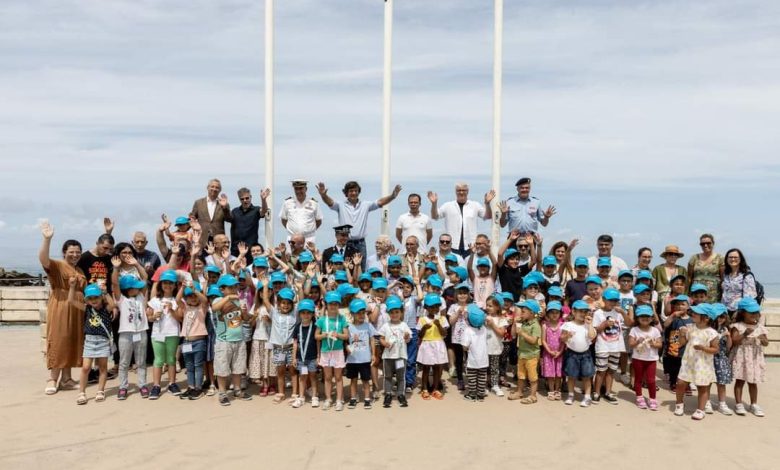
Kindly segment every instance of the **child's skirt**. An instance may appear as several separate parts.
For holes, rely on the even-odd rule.
[[[265,340],[252,340],[250,363],[249,364],[249,379],[265,379],[270,376],[271,366],[271,350],[266,349],[267,341]]]
[[[422,341],[417,354],[417,358],[416,362],[419,364],[431,366],[449,363],[448,362],[447,348],[443,340],[434,340],[432,341]]]
[[[542,350],[542,376],[548,378],[558,378],[562,376],[563,354],[560,355],[556,358],[546,352],[546,350]]]
[[[82,358],[107,358],[111,355],[109,338],[101,335],[94,335],[86,334],[84,340],[84,344]]]

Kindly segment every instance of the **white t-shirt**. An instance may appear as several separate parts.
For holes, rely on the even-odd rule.
[[[630,291],[626,293],[620,292],[620,306],[624,311],[628,312],[630,308],[634,306],[635,302],[635,298],[633,293],[634,292]]]
[[[649,344],[643,344],[641,343],[633,349],[632,358],[645,361],[658,361],[659,357],[658,349],[649,346]],[[641,341],[642,340],[651,341],[662,337],[658,329],[654,327],[650,327],[648,331],[643,331],[638,327],[632,327],[629,333],[629,336]]]
[[[471,326],[467,326],[463,334],[462,345],[468,349],[468,354],[466,367],[473,369],[481,369],[489,366],[489,362],[487,346],[487,328],[483,327],[478,329]]]
[[[489,355],[500,355],[503,350],[503,337],[499,337],[491,327],[486,322],[485,328],[487,331],[487,350]],[[495,321],[499,327],[504,328],[508,327],[508,321],[502,317],[494,317],[488,316],[487,321]]]
[[[463,344],[462,342],[463,334],[467,326],[465,319],[467,314],[467,307],[456,304],[451,304],[447,312],[447,315],[452,326],[452,343],[457,344]],[[462,309],[463,313],[459,313],[460,309]]]
[[[573,320],[562,324],[562,331],[567,331],[573,334],[566,342],[567,348],[575,352],[580,353],[587,351],[591,343],[591,340],[588,336],[588,324],[577,325]]]
[[[622,334],[624,328],[625,328],[622,315],[615,311],[610,311],[606,312],[599,308],[594,314],[592,326],[597,329],[603,322],[610,318],[614,320],[614,326],[605,328],[602,332],[597,333],[595,345],[595,353],[616,353],[625,352],[625,346]]]
[[[407,324],[403,322],[395,324],[387,322],[378,330],[378,334],[383,337],[387,341],[391,343],[390,347],[386,347],[382,354],[382,359],[407,359],[407,346],[405,336],[407,333],[411,338],[411,330]]]
[[[119,319],[119,333],[128,332],[134,333],[148,330],[148,321],[146,315],[146,301],[143,294],[138,294],[136,297],[129,298],[122,295],[117,302],[117,306],[120,312]]]
[[[401,237],[401,243],[404,244],[407,238],[411,235],[415,236],[419,243],[419,247],[424,250],[427,246],[427,230],[433,229],[432,228],[430,219],[426,214],[418,213],[417,217],[408,212],[399,216],[396,226],[396,228],[402,230]]]
[[[265,322],[264,318],[269,316],[268,312],[264,306],[262,306],[255,310],[255,315],[257,315],[257,320],[252,338],[253,340],[268,341],[270,337],[270,332],[271,324]]]
[[[269,340],[272,345],[283,346],[292,345],[292,335],[297,319],[297,315],[293,312],[286,314],[281,314],[276,307],[272,309],[271,318],[272,319]]]
[[[156,297],[149,300],[148,305],[154,312],[162,312],[160,319],[154,322],[152,328],[152,340],[164,342],[166,337],[175,336],[179,337],[180,331],[180,325],[178,321],[171,313],[177,309],[177,304],[174,298],[158,298]]]

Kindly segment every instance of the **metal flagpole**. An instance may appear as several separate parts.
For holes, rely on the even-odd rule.
[[[497,204],[500,200],[501,156],[502,82],[503,14],[503,0],[495,0],[494,15],[494,47],[493,88],[493,138],[492,161],[492,188],[496,190],[496,196],[493,200],[492,240],[494,249],[498,249],[500,236],[500,227],[499,220],[501,214]]]
[[[274,202],[274,78],[274,0],[265,0],[265,121],[265,178],[266,186],[271,190],[267,201],[268,209],[265,219],[265,226],[266,248],[274,247],[274,232],[273,215],[275,207]]]
[[[384,9],[384,67],[383,90],[383,138],[382,161],[382,178],[381,191],[382,197],[390,193],[390,155],[391,133],[391,105],[392,83],[392,34],[393,12],[393,0],[385,0]],[[381,233],[385,235],[389,235],[389,205],[385,205],[382,209],[381,226]]]

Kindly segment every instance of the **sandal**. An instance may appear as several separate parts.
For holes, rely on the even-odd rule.
[[[95,401],[98,402],[103,402],[105,399],[105,391],[98,391],[97,393],[96,391]]]
[[[562,395],[560,391],[556,391],[555,394],[555,399],[556,401],[560,401],[562,399]]]
[[[87,404],[87,400],[86,395],[85,393],[79,393],[79,394],[76,401],[77,405],[83,405]]]
[[[263,386],[259,394],[260,397],[267,397],[269,392],[268,386]]]
[[[56,381],[52,379],[48,379],[46,383],[45,392],[46,395],[51,395],[56,394],[58,390]]]
[[[431,394],[426,390],[423,390],[421,393],[421,398],[425,400],[429,400],[431,398]]]
[[[436,390],[430,395],[434,398],[438,400],[443,400],[444,397],[442,393],[438,390]]]
[[[555,392],[551,391],[547,393],[547,398],[549,401],[553,401],[556,399],[555,396]]]
[[[532,404],[537,403],[537,398],[534,396],[529,396],[520,400],[520,403],[523,404]]]
[[[273,403],[275,404],[279,404],[283,402],[285,397],[284,394],[280,393],[277,393],[274,398]]]
[[[71,377],[69,379],[65,381],[60,383],[60,389],[65,390],[71,390],[75,389],[78,385],[78,382],[74,381]]]

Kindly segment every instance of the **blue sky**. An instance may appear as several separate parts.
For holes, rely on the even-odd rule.
[[[776,130],[780,107],[780,4],[774,1],[707,2],[505,1],[503,167],[502,196],[512,195],[517,176],[533,176],[535,195],[558,206],[559,214],[544,233],[549,241],[579,237],[590,255],[600,232],[615,233],[618,252],[632,259],[638,246],[647,245],[660,252],[665,243],[676,243],[692,254],[700,231],[715,232],[719,248],[742,246],[751,258],[780,254],[777,214],[780,139]],[[6,0],[0,6],[0,151],[3,174],[3,208],[0,212],[0,266],[34,265],[40,219],[50,219],[57,229],[57,242],[71,236],[91,245],[105,213],[117,219],[120,239],[137,229],[152,231],[161,213],[184,214],[212,176],[220,177],[235,206],[235,189],[246,184],[257,193],[263,184],[263,1],[168,1]],[[362,181],[367,198],[377,196],[381,155],[382,2],[378,0],[285,0],[276,2],[276,201],[291,194],[286,181],[294,177],[326,181],[334,193],[348,178]],[[397,0],[395,13],[392,180],[417,193],[432,188],[449,200],[455,180],[469,180],[475,194],[488,190],[492,139],[492,1],[444,2]],[[392,206],[392,221],[406,206],[401,200]]]

